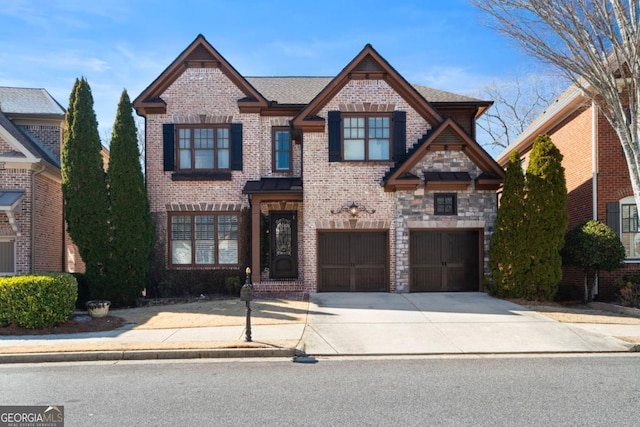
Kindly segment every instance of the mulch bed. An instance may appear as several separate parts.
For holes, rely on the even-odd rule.
[[[88,332],[94,332],[107,331],[119,328],[123,325],[123,319],[116,316],[107,316],[102,318],[92,319],[88,321],[68,320],[58,325],[40,329],[31,329],[15,325],[11,325],[0,327],[0,336],[35,335],[66,334]]]

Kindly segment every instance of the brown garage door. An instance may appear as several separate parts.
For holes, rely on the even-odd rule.
[[[456,231],[414,231],[410,233],[410,292],[475,291],[479,291],[479,232],[475,230]]]
[[[387,232],[320,232],[318,236],[318,263],[319,269],[318,292],[383,292],[388,290],[388,258],[387,254],[388,242]]]

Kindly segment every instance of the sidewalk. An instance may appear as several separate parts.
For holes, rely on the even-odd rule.
[[[264,300],[252,302],[252,342],[245,342],[245,305],[237,300],[201,301],[190,303],[111,311],[111,315],[123,318],[126,323],[114,331],[56,335],[0,336],[0,363],[106,360],[124,360],[235,357],[290,357],[307,354],[315,356],[332,355],[415,354],[560,353],[621,352],[635,351],[640,343],[640,318],[619,315],[605,311],[587,310],[587,314],[554,312],[554,308],[536,311],[480,293],[404,294],[311,294],[310,301]],[[565,317],[561,323],[553,317]]]

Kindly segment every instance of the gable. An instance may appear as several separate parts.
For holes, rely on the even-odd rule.
[[[462,152],[478,168],[479,172],[475,178],[475,188],[481,190],[493,190],[498,188],[504,177],[504,171],[482,147],[465,132],[461,128],[456,122],[449,118],[435,128],[431,129],[407,154],[406,159],[395,164],[387,173],[383,179],[383,184],[386,191],[407,190],[414,190],[420,185],[421,179],[415,172],[415,168],[429,153],[438,152]],[[426,183],[432,188],[458,188],[464,180],[454,174],[459,170],[437,171],[438,172],[449,172],[453,174],[425,175],[431,177],[431,183]],[[427,169],[425,173],[434,172]]]
[[[212,47],[202,35],[198,35],[192,43],[134,100],[133,105],[139,115],[144,116],[148,114],[166,114],[166,104],[162,98],[162,94],[172,84],[189,68],[217,68],[231,80],[236,87],[244,94],[244,98],[237,100],[241,112],[256,112],[268,105],[267,100],[234,68]]]
[[[309,132],[324,132],[325,126],[325,120],[317,116],[324,106],[332,100],[345,85],[354,80],[383,80],[399,94],[414,109],[428,122],[434,124],[442,122],[442,117],[417,91],[414,87],[410,84],[383,58],[375,51],[371,45],[367,44],[361,52],[293,119],[293,126]]]

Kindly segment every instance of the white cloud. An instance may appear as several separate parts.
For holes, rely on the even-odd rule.
[[[481,73],[474,73],[469,69],[463,67],[447,66],[431,66],[424,70],[415,71],[409,75],[408,80],[414,83],[422,84],[426,86],[463,95],[467,95],[475,93],[481,88],[491,83],[495,78],[495,76],[491,76]]]

